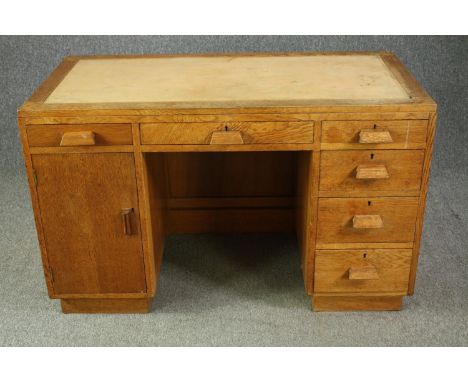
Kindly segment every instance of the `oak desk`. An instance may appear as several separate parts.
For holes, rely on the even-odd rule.
[[[312,53],[179,56],[137,56],[67,57],[19,110],[19,124],[46,281],[50,298],[61,298],[63,312],[147,312],[156,290],[166,234],[181,232],[297,232],[305,290],[311,296],[314,310],[400,310],[403,295],[413,295],[435,127],[436,105],[391,52],[362,53]]]

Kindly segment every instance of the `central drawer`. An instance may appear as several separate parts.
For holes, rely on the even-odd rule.
[[[366,243],[389,242],[393,243],[402,242],[406,243],[414,240],[415,225],[419,199],[415,197],[383,197],[379,198],[319,198],[317,243]]]
[[[408,285],[412,254],[412,249],[368,249],[364,250],[322,250],[316,252],[315,263],[315,293],[337,293],[388,292],[406,294]]]
[[[314,123],[309,121],[301,122],[283,122],[237,122],[215,123],[141,123],[141,140],[142,144],[162,144],[167,145],[188,144],[197,145],[220,144],[308,144],[313,143],[314,135],[313,131]]]

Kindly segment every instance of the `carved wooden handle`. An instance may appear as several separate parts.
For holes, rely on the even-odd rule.
[[[127,235],[132,235],[131,215],[133,211],[133,208],[124,208],[123,210],[122,208],[121,215],[122,217],[124,234]]]
[[[216,131],[212,133],[211,137],[210,144],[243,144],[244,142],[240,131]]]
[[[349,268],[349,280],[374,280],[379,279],[378,273],[376,268],[372,265],[363,265],[365,266],[357,267],[353,267]]]
[[[385,179],[389,178],[389,174],[387,169],[384,164],[362,164],[357,167],[356,172],[356,179]]]
[[[84,145],[86,146],[95,145],[95,134],[91,131],[79,131],[77,132],[67,132],[63,134],[61,139],[60,146],[80,146]]]
[[[384,143],[389,143],[394,142],[392,138],[389,131],[384,129],[362,129],[359,134],[359,143],[369,144]]]
[[[360,229],[372,229],[381,228],[383,227],[383,223],[382,219],[380,215],[354,215],[352,223],[353,224],[353,228]]]

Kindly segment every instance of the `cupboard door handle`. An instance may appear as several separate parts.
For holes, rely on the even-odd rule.
[[[363,265],[365,266],[355,267],[350,267],[348,273],[349,280],[374,280],[379,279],[379,276],[376,267],[372,265]]]
[[[356,172],[356,179],[385,179],[389,178],[389,174],[387,169],[384,164],[362,164],[357,167]]]
[[[354,215],[352,222],[353,226],[353,228],[358,229],[374,229],[381,228],[383,227],[383,223],[382,219],[380,215]]]
[[[362,129],[359,134],[359,143],[369,144],[384,143],[389,143],[394,142],[392,138],[389,131],[385,129]]]
[[[123,208],[121,212],[122,217],[124,234],[129,236],[132,235],[131,215],[133,211],[133,208]]]
[[[244,142],[240,131],[216,131],[212,133],[211,137],[210,144],[243,144]]]
[[[60,141],[60,146],[90,146],[95,145],[95,134],[91,131],[79,131],[75,132],[65,132],[62,136],[61,143]]]

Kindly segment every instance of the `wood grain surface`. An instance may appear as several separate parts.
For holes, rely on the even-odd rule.
[[[322,198],[319,200],[318,221],[318,236],[317,240],[319,243],[386,242],[409,242],[414,240],[415,225],[417,212],[419,201],[417,197],[383,197],[379,198]],[[362,229],[353,228],[352,220],[355,215],[378,215],[381,217],[383,224],[382,228]]]
[[[240,134],[241,140],[233,142],[224,142],[222,143],[241,144],[250,144],[273,143],[281,144],[300,143],[313,143],[313,122],[236,122],[214,123],[205,122],[207,123],[159,123],[153,124],[147,123],[141,125],[142,144],[174,144],[178,145],[189,144],[195,145],[202,144],[213,144],[220,143],[212,140],[213,134],[231,133],[236,132]]]
[[[133,154],[48,154],[33,156],[33,166],[37,176],[37,190],[41,216],[50,268],[53,275],[53,287],[56,295],[76,293],[84,294],[101,293],[140,293],[146,291],[146,286],[142,253],[138,202],[133,158]],[[124,232],[121,210],[125,208],[133,208],[131,219],[132,234],[127,236]]]
[[[329,149],[338,149],[342,148],[357,149],[407,149],[424,148],[426,144],[427,126],[427,120],[396,120],[392,121],[386,120],[371,120],[369,121],[327,121],[323,122],[322,133],[322,148]],[[387,131],[393,141],[386,143],[360,143],[360,132],[367,130],[373,130],[373,128]]]
[[[400,310],[403,295],[413,293],[418,259],[435,129],[436,104],[393,54],[386,52],[301,52],[182,55],[67,57],[18,111],[22,144],[46,280],[50,297],[62,299],[63,312],[147,312],[157,289],[166,235],[178,232],[297,232],[305,291],[313,297],[314,310]]]
[[[394,292],[402,295],[406,294],[411,263],[412,249],[367,249],[365,250],[319,250],[316,254],[316,264],[315,287],[314,289],[316,293],[326,293],[330,292],[334,293],[385,292]],[[349,273],[352,268],[367,267],[372,266],[376,269],[377,278],[364,280],[352,280]]]
[[[132,145],[132,132],[130,124],[59,124],[57,125],[32,125],[26,127],[29,145],[32,147],[56,147],[60,145],[63,135],[67,133],[89,131],[94,134],[95,145],[99,146],[120,145]]]
[[[388,195],[408,195],[419,196],[424,155],[424,150],[344,150],[342,151],[324,151],[321,156],[321,164],[320,191],[323,196],[353,195],[357,196],[374,195],[382,195],[383,190]],[[388,177],[369,179],[358,178],[358,168],[363,165],[368,166],[377,165],[384,166]]]

